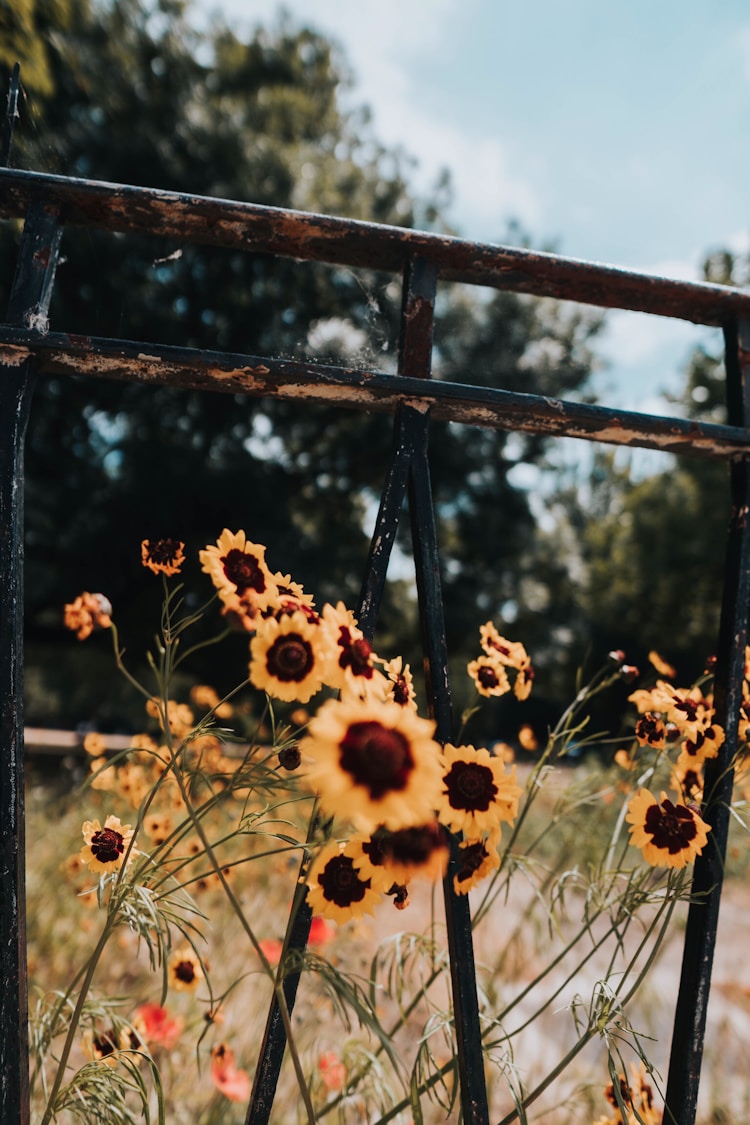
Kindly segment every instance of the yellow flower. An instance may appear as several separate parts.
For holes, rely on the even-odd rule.
[[[478,693],[484,697],[502,696],[510,691],[510,684],[504,664],[494,656],[484,655],[471,662],[467,666],[467,672],[474,681]]]
[[[122,825],[118,817],[111,815],[106,818],[103,828],[98,820],[84,822],[82,829],[84,844],[80,854],[81,862],[88,865],[92,872],[112,872],[122,867],[134,832],[130,825]],[[132,857],[133,850],[129,853]]]
[[[227,701],[222,703],[218,694],[214,688],[209,685],[200,684],[191,688],[190,695],[192,701],[197,708],[204,710],[213,711],[218,718],[229,718],[233,713],[232,704]]]
[[[495,869],[499,868],[500,859],[497,847],[497,834],[492,834],[485,838],[467,839],[461,842],[458,849],[458,869],[454,877],[453,886],[456,894],[467,894]]]
[[[309,783],[318,791],[323,814],[345,817],[363,831],[371,831],[381,825],[393,830],[432,820],[437,804],[441,781],[440,748],[433,738],[435,724],[392,701],[329,699],[324,703],[310,723],[307,736],[300,743],[301,753],[313,760],[308,772]]]
[[[394,882],[393,876],[386,864],[386,857],[382,844],[383,831],[379,831],[374,834],[364,833],[356,834],[350,838],[348,846],[353,864],[363,881],[368,881],[375,892],[383,894],[387,893]]]
[[[95,629],[104,629],[112,627],[111,617],[112,609],[111,604],[103,594],[84,592],[76,598],[74,602],[64,605],[64,623],[66,627],[76,632],[78,640],[86,640]]]
[[[418,877],[436,882],[444,878],[449,858],[448,836],[436,820],[425,824],[404,828],[394,832],[384,831],[378,834],[386,869],[391,874],[391,883],[403,885]]]
[[[103,756],[106,750],[106,741],[100,733],[92,731],[86,734],[83,740],[83,749],[90,755],[95,758]]]
[[[487,655],[492,656],[503,664],[518,670],[530,669],[531,661],[523,645],[519,642],[512,642],[501,636],[491,621],[480,627],[480,639],[481,647]]]
[[[413,710],[417,710],[416,696],[413,684],[413,678],[409,664],[403,664],[403,657],[399,656],[383,664],[383,669],[387,677],[387,698],[391,698],[401,706],[408,707]]]
[[[343,845],[334,841],[324,848],[313,863],[308,875],[308,902],[314,913],[341,923],[373,913],[382,896],[372,889],[370,878],[364,878],[353,862],[354,850],[350,845]]]
[[[340,600],[335,607],[330,604],[324,605],[321,617],[321,626],[330,639],[332,650],[332,657],[326,680],[331,687],[342,689],[347,687],[360,686],[364,682],[372,680],[375,674],[374,663],[375,658],[370,643],[366,640],[353,615]]]
[[[219,593],[220,597],[227,607],[241,613],[243,604],[255,611],[261,611],[272,606],[278,595],[278,590],[265,560],[266,547],[250,542],[243,530],[233,533],[225,528],[215,545],[210,545],[199,552],[202,570],[210,576]]]
[[[250,644],[251,659],[249,667],[249,678],[255,687],[278,699],[305,703],[322,688],[330,661],[331,647],[327,633],[307,619],[304,613],[298,610],[289,615],[269,618],[260,625]]]
[[[673,804],[663,792],[658,803],[648,790],[642,788],[631,798],[626,819],[630,826],[631,844],[641,849],[645,861],[653,866],[684,867],[701,853],[707,841],[707,834],[711,829],[693,809],[681,804]]]
[[[457,747],[446,744],[441,761],[444,773],[442,789],[437,807],[438,820],[454,832],[462,832],[473,839],[504,822],[512,822],[517,814],[521,788],[516,784],[515,766],[508,773],[502,759],[491,756],[486,748],[477,749],[470,745]]]
[[[144,539],[141,544],[141,558],[143,566],[148,568],[154,573],[162,573],[169,577],[179,573],[185,560],[184,549],[185,543],[176,539],[166,538],[164,539],[153,540]]]
[[[199,959],[191,947],[186,945],[173,953],[169,960],[168,975],[169,984],[177,991],[194,991],[205,976]]]
[[[112,1066],[116,1064],[120,1048],[120,1037],[113,1027],[104,1032],[97,1032],[88,1028],[83,1034],[84,1050],[92,1061],[103,1062],[107,1065]]]

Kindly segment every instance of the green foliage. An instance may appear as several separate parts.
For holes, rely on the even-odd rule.
[[[60,605],[102,578],[120,619],[142,623],[147,611],[134,590],[138,542],[146,536],[179,536],[193,554],[223,527],[246,526],[258,541],[272,542],[306,585],[355,603],[367,553],[366,526],[382,484],[393,429],[389,418],[242,398],[65,377],[45,380],[36,393],[28,441],[27,478],[28,655],[34,691],[27,709],[29,722],[75,722],[81,719],[82,665],[60,662]],[[366,111],[343,113],[338,92],[350,81],[345,62],[325,38],[283,20],[244,41],[220,22],[199,32],[187,5],[169,0],[121,0],[101,5],[72,0],[53,28],[39,25],[54,97],[44,100],[27,90],[27,112],[16,132],[15,160],[33,169],[345,215],[404,226],[440,224],[440,184],[433,199],[415,199],[408,186],[408,161],[373,137]],[[400,279],[249,254],[71,229],[66,232],[51,310],[52,329],[245,353],[317,358],[375,369],[394,370],[400,297]],[[543,442],[448,425],[434,428],[433,461],[451,648],[463,661],[477,595],[488,617],[517,617],[530,576],[534,526],[527,495],[510,476],[519,459],[541,460]],[[576,392],[588,377],[593,318],[569,316],[556,305],[499,293],[488,300],[442,288],[437,363],[439,377],[548,393]],[[415,609],[406,582],[391,582],[381,625],[401,645]],[[86,717],[118,721],[116,684],[100,683],[102,702],[89,696]],[[5,226],[0,244],[11,262],[19,229]]]

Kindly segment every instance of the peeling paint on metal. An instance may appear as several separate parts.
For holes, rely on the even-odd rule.
[[[19,367],[29,358],[32,353],[27,348],[5,345],[0,347],[0,365],[11,367]]]

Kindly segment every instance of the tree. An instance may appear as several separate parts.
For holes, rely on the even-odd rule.
[[[170,535],[185,539],[193,553],[226,527],[242,526],[268,545],[272,564],[291,571],[322,598],[356,599],[365,558],[367,515],[380,488],[392,434],[389,418],[237,398],[67,378],[46,380],[36,394],[28,446],[28,611],[30,656],[49,672],[60,644],[59,605],[82,589],[102,586],[133,627],[144,618],[137,546],[142,537]],[[72,0],[65,20],[44,41],[55,97],[38,103],[32,131],[21,131],[18,152],[26,164],[79,176],[342,214],[405,226],[441,224],[439,200],[418,200],[409,192],[405,159],[376,143],[364,112],[343,114],[337,91],[347,79],[345,62],[325,38],[285,20],[242,41],[222,23],[199,33],[180,0],[120,0],[100,5]],[[52,325],[73,332],[264,354],[318,356],[389,369],[396,350],[400,287],[389,277],[206,248],[86,232],[66,239],[51,314]],[[527,496],[508,475],[521,458],[541,459],[542,441],[509,441],[505,435],[445,425],[434,433],[433,470],[447,572],[446,589],[452,648],[472,655],[478,623],[521,602],[516,571],[534,531]],[[583,387],[589,370],[593,318],[568,316],[556,305],[500,293],[485,302],[451,291],[441,308],[438,375],[552,393]],[[384,623],[387,641],[403,640],[403,622],[413,611],[403,582],[389,596]],[[51,712],[32,698],[27,712],[32,722]],[[63,693],[73,709],[83,706],[80,690]],[[4,231],[5,247],[18,232]],[[69,664],[71,681],[81,670]]]

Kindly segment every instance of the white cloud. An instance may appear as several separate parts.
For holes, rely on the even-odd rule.
[[[344,101],[349,107],[367,105],[371,108],[374,134],[387,147],[399,147],[418,162],[409,177],[417,193],[428,194],[444,167],[450,169],[454,192],[453,218],[463,235],[484,241],[497,240],[503,233],[509,219],[514,218],[531,228],[538,226],[541,210],[540,199],[528,176],[513,169],[510,155],[499,137],[471,133],[471,121],[459,126],[443,119],[437,109],[428,106],[418,76],[419,67],[432,59],[441,43],[449,41],[455,24],[470,17],[479,0],[361,0],[357,4],[348,0],[287,0],[286,8],[297,22],[308,24],[341,44],[354,75],[354,87]],[[249,30],[253,25],[268,23],[279,11],[277,0],[221,0],[220,9],[237,30]]]

